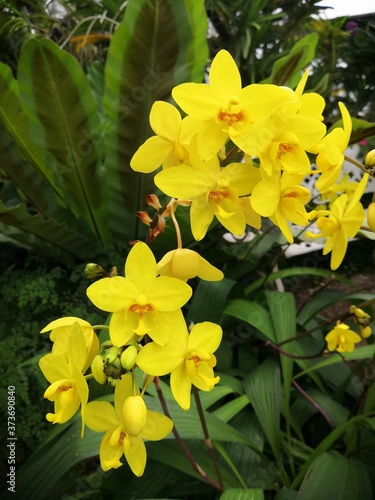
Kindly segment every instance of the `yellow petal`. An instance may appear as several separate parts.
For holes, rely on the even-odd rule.
[[[190,220],[192,233],[195,239],[199,241],[204,238],[211,223],[214,217],[214,206],[208,206],[206,201],[206,197],[202,196],[193,200],[190,210]]]
[[[203,349],[210,353],[214,353],[219,346],[222,338],[222,330],[220,326],[216,324],[209,322],[202,322],[204,323],[199,323],[194,326],[191,331],[188,340],[188,350],[190,351],[198,349]]]
[[[148,300],[157,311],[166,312],[177,310],[183,306],[190,298],[192,294],[192,290],[190,286],[178,279],[164,276],[160,276],[145,287],[144,293]]]
[[[123,447],[119,441],[113,447],[110,443],[113,431],[109,430],[103,438],[101,443],[100,450],[100,460],[103,471],[107,471],[113,468],[115,469],[121,466],[122,464],[120,460],[123,454]]]
[[[148,410],[146,424],[141,434],[141,438],[153,441],[157,441],[163,439],[172,431],[173,427],[173,422],[169,418],[164,415],[160,413]]]
[[[134,154],[131,160],[130,165],[134,171],[144,173],[151,173],[162,165],[168,156],[173,152],[174,144],[164,139],[157,136],[153,136],[145,141]]]
[[[253,208],[256,212],[262,216],[267,217],[273,214],[276,210],[280,200],[280,190],[274,183],[264,180],[256,185],[253,190],[251,197],[251,203]]]
[[[85,419],[85,424],[92,430],[96,432],[107,432],[108,430],[112,430],[118,427],[121,423],[119,420],[114,408],[109,402],[103,401],[94,401],[86,404]]]
[[[132,338],[134,334],[134,330],[138,325],[138,317],[134,314],[128,314],[126,317],[123,312],[113,313],[113,314],[110,320],[109,327],[109,331],[111,340],[114,346],[119,347],[124,345]]]
[[[125,441],[124,444],[124,454],[127,461],[133,473],[138,477],[142,476],[146,465],[147,458],[146,449],[143,441],[140,437],[126,436],[125,440],[128,440],[129,445],[125,447]]]
[[[119,276],[115,276],[111,278],[103,278],[89,286],[86,293],[93,304],[100,309],[107,312],[115,312],[124,311],[135,299],[139,292],[133,283],[129,279]]]
[[[147,244],[142,242],[137,242],[132,248],[129,253],[125,263],[125,275],[135,286],[140,293],[142,293],[147,285],[155,279],[157,274],[156,260],[151,250]]]
[[[164,347],[153,342],[150,342],[143,347],[139,353],[137,359],[137,364],[141,370],[150,375],[159,376],[167,375],[177,368],[177,366],[184,362],[184,352],[175,345],[171,344]],[[187,331],[186,336],[187,338]]]
[[[172,91],[172,97],[184,112],[201,120],[210,120],[216,115],[218,107],[222,104],[220,99],[219,103],[213,92],[209,85],[205,84],[187,83],[176,86]]]
[[[191,381],[185,369],[185,363],[179,365],[176,369],[172,371],[170,379],[170,384],[173,396],[178,404],[185,410],[189,410],[190,406]]]
[[[73,323],[78,322],[83,328],[84,326],[91,329],[91,324],[86,321],[80,318],[74,317],[63,317],[49,323],[49,324],[40,331],[40,333],[44,333],[53,330],[57,329],[55,328],[69,327],[73,325]]]
[[[69,366],[66,359],[61,355],[52,354],[48,354],[39,359],[39,366],[43,374],[47,380],[51,383],[53,383],[62,379],[70,378]]]
[[[182,120],[180,114],[175,106],[167,102],[161,101],[155,101],[150,112],[150,125],[154,132],[159,136],[169,141],[173,142],[177,140],[180,125]]]

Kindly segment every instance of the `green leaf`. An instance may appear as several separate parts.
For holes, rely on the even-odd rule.
[[[371,137],[375,135],[375,122],[368,122],[362,119],[352,118],[352,131],[349,144],[355,144],[359,142],[364,139]]]
[[[250,402],[248,397],[245,393],[244,395],[240,396],[233,400],[221,406],[217,409],[212,413],[221,420],[227,422],[230,420],[245,408]]]
[[[265,308],[256,302],[243,299],[235,299],[230,301],[224,309],[223,313],[234,317],[246,322],[257,329],[273,342],[276,342],[276,338],[274,328],[268,312]]]
[[[100,148],[102,140],[100,135],[99,118],[97,107],[88,82],[77,60],[48,39],[37,40],[32,38],[22,49],[18,70],[21,102],[32,123],[35,141],[50,154],[53,159],[50,164],[56,179],[64,193],[66,202],[77,217],[82,217],[84,222],[96,238],[108,239],[106,218],[103,205],[102,188],[99,174],[101,158]]]
[[[34,246],[39,247],[43,253],[43,245],[47,246],[44,253],[61,256],[71,260],[75,256],[86,258],[91,255],[93,246],[92,242],[87,238],[67,226],[52,219],[46,220],[39,214],[30,214],[25,205],[19,205],[13,208],[7,208],[0,200],[0,222],[5,225],[0,227],[3,232],[12,238],[27,244],[30,243]],[[46,245],[54,245],[49,247]]]
[[[251,371],[244,380],[244,387],[264,432],[270,444],[275,457],[279,456],[281,440],[280,427],[281,399],[281,384],[279,367],[273,359],[268,359]]]
[[[368,474],[364,465],[359,461],[355,459],[349,459],[336,452],[324,453],[317,457],[309,469],[302,484],[299,492],[298,499],[303,500],[331,500],[335,498],[342,500],[365,499],[373,498],[371,485]]]
[[[198,285],[191,300],[186,318],[187,323],[191,321],[195,323],[204,321],[219,322],[229,294],[232,289],[236,284],[235,280],[224,279],[216,282],[212,282],[201,280]]]
[[[151,134],[149,123],[149,114],[152,104],[157,100],[169,100],[172,88],[177,84],[188,81],[201,81],[204,76],[204,68],[207,58],[206,25],[206,15],[203,0],[134,0],[129,2],[122,22],[114,34],[109,48],[105,72],[105,93],[104,104],[108,134],[106,138],[106,167],[108,175],[108,187],[110,216],[109,220],[110,228],[113,233],[129,240],[139,239],[139,223],[135,216],[136,212],[144,207],[146,195],[154,192],[153,175],[136,173],[130,167],[130,161],[135,151]]]
[[[262,489],[255,488],[245,489],[234,488],[230,488],[225,490],[225,492],[220,496],[220,500],[264,500],[264,493]]]
[[[295,44],[287,55],[280,58],[273,65],[270,77],[263,81],[262,83],[271,83],[277,85],[286,85],[294,89],[300,79],[302,70],[313,60],[319,37],[317,33],[311,33],[302,38]]]

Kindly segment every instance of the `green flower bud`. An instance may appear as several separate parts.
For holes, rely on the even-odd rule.
[[[375,149],[369,151],[366,156],[365,159],[365,166],[371,168],[375,167]]]
[[[115,362],[117,357],[118,358],[119,358],[121,354],[122,351],[121,348],[120,348],[113,346],[105,350],[103,357],[105,361],[109,364],[111,364]]]
[[[134,346],[130,346],[125,349],[121,355],[121,364],[123,368],[127,371],[129,371],[134,367],[136,360],[138,352],[138,348]]]
[[[110,387],[115,387],[119,381],[119,378],[114,378],[109,376],[107,381],[108,385],[112,386]]]
[[[87,263],[84,272],[86,276],[90,279],[102,277],[107,275],[106,271],[99,265],[95,263]]]
[[[107,381],[107,376],[104,372],[104,362],[102,357],[98,354],[94,358],[92,362],[91,367],[92,374],[94,378],[98,383],[102,385],[106,383]]]
[[[138,436],[143,430],[145,426],[147,417],[147,408],[141,396],[131,396],[126,399],[123,408],[123,418],[124,426],[126,433],[132,436]]]

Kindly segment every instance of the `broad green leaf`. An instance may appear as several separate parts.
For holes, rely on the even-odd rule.
[[[323,368],[337,363],[344,363],[349,361],[374,358],[375,354],[375,345],[367,345],[355,348],[354,352],[334,353],[330,354],[329,357],[313,365],[301,372],[295,376],[296,379],[306,374]]]
[[[336,452],[324,453],[317,457],[309,469],[301,486],[298,497],[299,500],[315,500],[318,498],[321,500],[331,500],[335,498],[342,500],[365,499],[373,498],[370,480],[365,466],[358,460],[351,458],[347,458]]]
[[[7,208],[0,200],[0,222],[3,223],[2,230],[12,238],[27,244],[32,242],[32,245],[39,246],[43,253],[43,244],[54,246],[45,249],[45,253],[55,252],[55,256],[58,255],[71,259],[75,256],[86,258],[91,255],[93,245],[89,239],[63,224],[52,219],[46,220],[39,214],[31,215],[24,204],[11,208]],[[16,228],[12,234],[11,228]]]
[[[47,39],[38,40],[32,39],[23,46],[18,69],[21,101],[33,127],[34,138],[38,145],[48,151],[52,158],[50,165],[60,188],[64,190],[65,200],[77,217],[81,217],[88,226],[92,234],[97,238],[108,239],[107,224],[103,203],[103,188],[100,176],[102,140],[96,103],[85,75],[76,59]]]
[[[245,394],[240,396],[233,400],[220,406],[217,410],[213,411],[213,414],[221,420],[227,422],[237,415],[240,412],[250,403],[248,396]]]
[[[277,344],[288,340],[296,336],[296,313],[295,300],[293,294],[286,292],[267,291],[266,289],[265,294],[269,307]],[[289,411],[289,404],[293,367],[293,359],[281,353],[280,358],[283,377],[284,399],[284,410],[288,419],[290,418]],[[295,354],[298,347],[296,340],[283,345],[282,349],[288,353]]]
[[[20,103],[18,82],[13,78],[11,70],[7,65],[0,63],[0,119],[10,135],[17,145],[22,156],[29,164],[32,169],[34,175],[40,176],[44,179],[46,187],[50,185],[61,199],[63,198],[62,189],[54,182],[52,171],[46,167],[46,153],[42,146],[35,143],[30,136],[30,124],[27,116]],[[13,180],[17,172],[17,166],[12,163],[8,166],[5,161],[4,167]],[[23,188],[25,184],[22,180],[22,176],[25,175],[24,169],[19,174]]]
[[[303,465],[299,472],[294,479],[293,484],[290,486],[295,489],[302,481],[306,475],[309,468],[320,455],[325,452],[329,450],[336,441],[348,430],[353,426],[357,426],[359,424],[364,426],[368,424],[368,420],[361,416],[357,416],[347,421],[332,431],[315,449],[312,453],[309,458]]]
[[[310,33],[299,40],[292,48],[288,54],[278,59],[273,65],[270,77],[263,81],[262,83],[272,83],[278,85],[287,85],[292,88],[296,86],[301,76],[301,72],[314,59],[317,42],[318,44],[319,36],[315,33]]]
[[[236,284],[235,280],[224,279],[216,282],[212,282],[201,280],[198,285],[191,300],[186,318],[186,321],[196,323],[204,321],[219,322],[229,294],[232,289]]]
[[[281,279],[299,276],[303,277],[312,276],[319,276],[327,278],[331,278],[333,277],[339,281],[348,284],[352,286],[352,284],[349,280],[334,272],[323,269],[319,269],[304,267],[297,267],[295,268],[289,268],[274,272],[264,278],[261,278],[255,281],[245,288],[245,295],[247,296],[254,291],[263,286],[277,279]]]
[[[245,489],[233,488],[229,488],[220,496],[220,500],[264,500],[264,493],[262,489],[255,488]]]
[[[269,314],[265,308],[256,302],[242,299],[235,299],[230,301],[224,309],[223,313],[234,317],[248,323],[257,329],[273,342],[276,342],[276,338],[274,328]]]
[[[281,403],[282,392],[279,367],[273,359],[268,359],[260,364],[256,369],[252,370],[244,380],[244,387],[256,414],[260,424],[271,446],[274,456],[278,457],[280,452],[281,436],[280,425]]]
[[[149,114],[152,104],[157,100],[169,100],[173,86],[183,82],[202,80],[207,56],[206,27],[206,14],[203,1],[181,0],[134,0],[129,2],[122,22],[114,34],[109,48],[105,71],[105,119],[108,132],[106,139],[106,168],[108,176],[109,216],[110,228],[114,235],[119,235],[127,240],[139,239],[140,226],[135,216],[136,212],[145,206],[145,196],[155,191],[152,174],[147,175],[133,172],[130,167],[130,161],[135,151],[151,134],[149,123]]]
[[[368,122],[362,119],[352,118],[352,131],[349,144],[355,144],[366,138],[373,137],[375,134],[375,122]]]

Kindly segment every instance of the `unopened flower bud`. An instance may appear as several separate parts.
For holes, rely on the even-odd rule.
[[[116,358],[118,358],[121,354],[121,349],[112,345],[112,346],[107,349],[106,350],[103,356],[104,360],[109,364],[111,364],[115,362]]]
[[[107,275],[106,271],[99,265],[95,263],[87,263],[84,272],[86,276],[90,279],[102,277]]]
[[[123,409],[123,419],[125,431],[131,436],[138,436],[142,432],[144,428],[146,423],[147,413],[147,408],[141,396],[131,396],[127,398],[124,404]]]
[[[162,207],[158,198],[155,194],[151,194],[146,196],[146,203],[157,210],[161,209]]]
[[[102,385],[106,383],[107,381],[107,376],[104,372],[104,362],[102,357],[98,354],[94,358],[92,362],[91,367],[92,374],[94,378],[98,383]]]
[[[107,380],[108,385],[112,386],[110,387],[115,387],[119,381],[119,379],[118,378],[114,378],[109,376]]]
[[[370,151],[369,151],[366,156],[365,159],[365,166],[369,168],[371,168],[375,167],[375,149],[374,149]]]
[[[364,327],[360,327],[360,334],[362,338],[367,338],[372,334],[372,330],[370,325]]]
[[[134,367],[138,352],[137,348],[134,346],[130,346],[125,349],[121,355],[121,359],[120,357],[122,367],[127,371],[129,371]]]
[[[373,232],[375,232],[375,202],[371,202],[368,207],[367,212],[367,222],[369,229]]]

